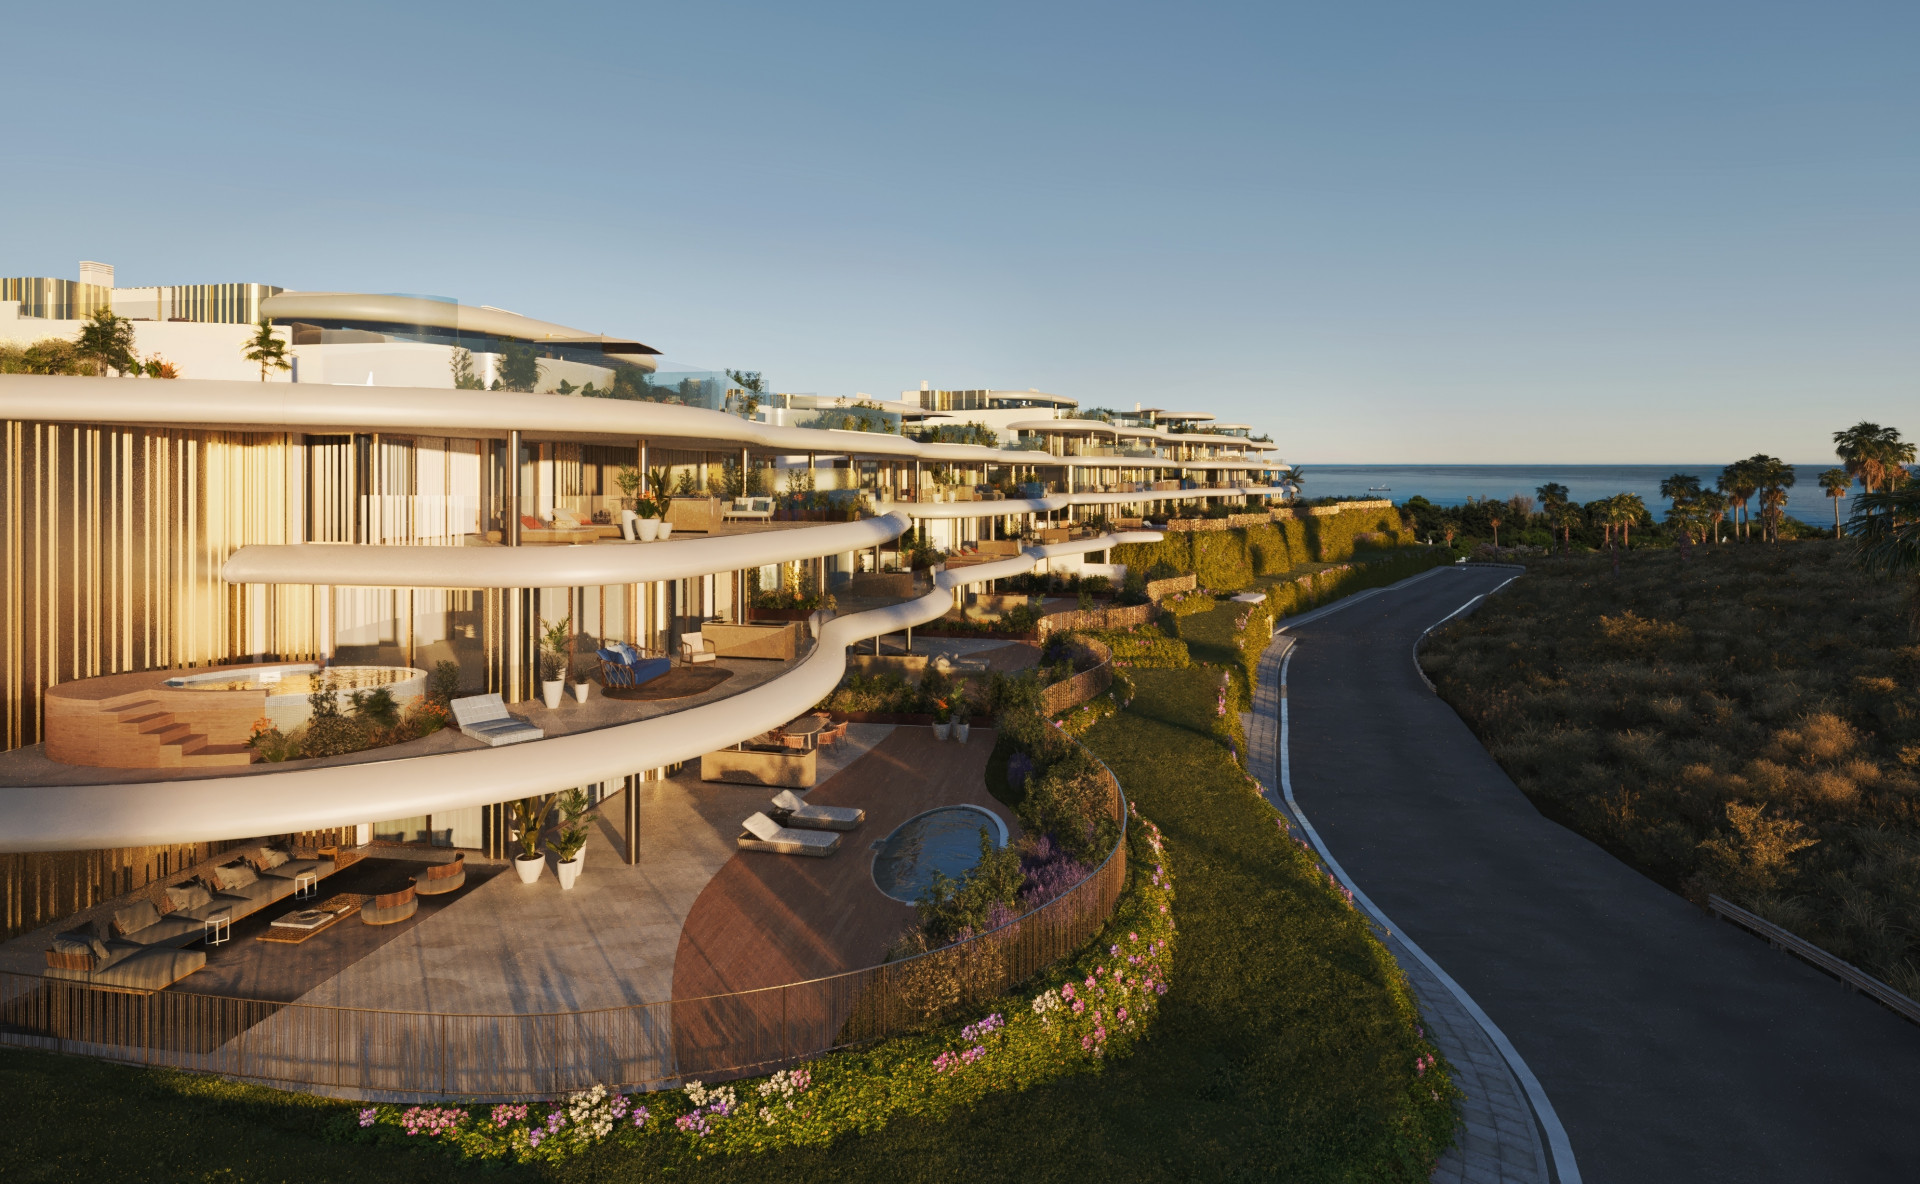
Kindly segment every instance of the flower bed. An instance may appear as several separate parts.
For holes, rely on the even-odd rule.
[[[978,1020],[826,1056],[767,1077],[711,1087],[694,1080],[678,1091],[626,1096],[598,1086],[551,1102],[513,1105],[368,1106],[335,1122],[329,1133],[343,1141],[431,1146],[462,1158],[526,1163],[561,1161],[602,1144],[670,1143],[654,1149],[696,1158],[827,1144],[850,1133],[874,1131],[901,1117],[936,1117],[999,1092],[1027,1089],[1065,1076],[1100,1071],[1108,1061],[1129,1055],[1148,1034],[1165,993],[1175,934],[1173,881],[1159,829],[1136,814],[1131,833],[1132,879],[1102,934],[1078,956],[1042,975],[1034,987],[982,1007]]]

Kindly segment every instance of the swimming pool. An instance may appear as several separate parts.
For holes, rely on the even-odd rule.
[[[905,903],[914,903],[938,872],[957,880],[980,862],[980,830],[986,828],[997,848],[1004,848],[1009,840],[1005,823],[991,811],[972,805],[938,807],[906,820],[882,841],[874,855],[872,877],[882,894]]]

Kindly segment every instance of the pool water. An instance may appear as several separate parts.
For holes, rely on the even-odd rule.
[[[877,887],[889,898],[913,904],[930,884],[936,871],[956,880],[980,863],[980,830],[986,828],[996,848],[1004,848],[1008,838],[1005,824],[991,812],[976,806],[962,805],[938,808],[916,816],[899,825],[880,845],[873,860],[872,876]]]

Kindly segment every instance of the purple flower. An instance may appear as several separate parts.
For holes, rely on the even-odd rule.
[[[377,1109],[373,1107],[369,1107],[360,1111],[359,1118],[359,1126],[363,1128],[367,1127],[373,1124],[377,1116]]]

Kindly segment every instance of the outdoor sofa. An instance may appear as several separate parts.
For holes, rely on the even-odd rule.
[[[734,497],[724,512],[724,519],[747,519],[770,520],[774,513],[774,499],[766,496]]]
[[[865,821],[865,813],[863,809],[808,804],[790,790],[783,790],[773,798],[767,813],[779,824],[799,829],[843,831],[853,830]]]
[[[464,853],[460,853],[450,862],[433,864],[413,876],[414,892],[418,895],[440,895],[458,890],[465,882]]]
[[[401,890],[373,897],[362,906],[360,916],[363,923],[370,925],[394,924],[412,917],[418,909],[416,885],[410,884]]]
[[[143,945],[122,941],[105,941],[86,933],[70,933],[57,936],[46,953],[46,978],[145,993],[161,990],[205,966],[206,952],[163,945]]]
[[[544,738],[544,730],[508,712],[500,693],[490,693],[451,700],[450,706],[461,732],[490,746],[499,746]]]
[[[791,829],[781,826],[764,813],[755,813],[743,821],[743,830],[737,838],[737,845],[743,849],[794,855],[825,857],[839,848],[840,835],[816,830]]]
[[[626,689],[635,688],[669,672],[673,666],[670,658],[645,656],[633,646],[623,642],[613,642],[595,651],[601,666],[602,683],[609,689]]]

